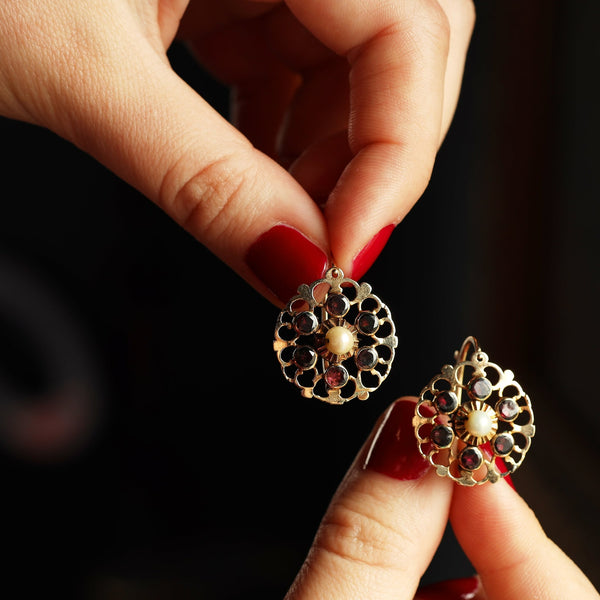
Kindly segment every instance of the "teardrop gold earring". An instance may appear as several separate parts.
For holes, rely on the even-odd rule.
[[[475,337],[468,337],[455,355],[456,364],[445,365],[422,391],[416,406],[413,423],[420,452],[435,468],[439,476],[448,476],[461,485],[470,486],[482,484],[488,481],[493,483],[514,472],[521,464],[531,444],[531,440],[535,433],[534,417],[530,400],[510,370],[503,370],[497,365],[489,361],[488,355],[482,351]]]

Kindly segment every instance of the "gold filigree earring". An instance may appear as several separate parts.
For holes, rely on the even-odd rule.
[[[285,378],[297,386],[305,398],[315,397],[331,404],[342,404],[354,398],[366,400],[371,392],[377,389],[389,374],[398,342],[389,308],[373,293],[369,283],[360,283],[345,277],[343,271],[337,267],[331,267],[322,279],[299,286],[297,295],[292,298],[278,316],[275,332],[274,348]]]
[[[493,483],[514,472],[521,464],[531,444],[531,440],[535,433],[534,417],[530,400],[510,370],[503,370],[497,365],[489,361],[488,355],[482,351],[474,337],[468,337],[455,355],[456,364],[443,366],[440,374],[434,376],[421,393],[415,411],[413,423],[420,453],[435,467],[438,475],[449,477],[461,485],[470,486],[482,484],[488,481]]]

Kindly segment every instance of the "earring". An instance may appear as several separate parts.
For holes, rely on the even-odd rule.
[[[531,444],[531,440],[535,433],[534,418],[530,400],[510,370],[503,370],[497,365],[489,361],[488,355],[483,352],[474,337],[468,337],[455,355],[456,365],[445,365],[423,390],[416,405],[413,423],[420,453],[435,467],[438,475],[449,477],[461,485],[470,486],[482,484],[488,481],[493,483],[513,472],[520,466]]]
[[[342,404],[356,397],[365,401],[371,392],[377,389],[389,373],[398,342],[389,308],[373,293],[369,283],[359,283],[345,276],[339,267],[331,267],[324,277],[308,285],[304,284],[299,286],[297,295],[292,298],[278,316],[275,331],[274,348],[285,378],[297,386],[305,398],[315,397],[331,404]]]

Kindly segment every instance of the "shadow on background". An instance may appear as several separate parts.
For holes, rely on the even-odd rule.
[[[513,370],[533,400],[538,432],[531,452],[514,481],[551,536],[600,585],[595,548],[599,542],[593,381],[598,359],[599,254],[597,180],[599,120],[593,77],[600,59],[595,28],[599,14],[594,3],[477,2],[478,18],[459,108],[425,196],[396,230],[382,256],[366,277],[394,313],[401,343],[391,377],[371,400],[336,408],[303,399],[282,378],[270,345],[277,311],[144,198],[72,146],[37,127],[1,120],[4,184],[12,183],[0,206],[0,426],[6,547],[30,575],[19,582],[24,591],[34,582],[76,598],[281,598],[301,563],[330,496],[379,415],[397,395],[417,394],[468,335],[475,335],[494,361]],[[169,52],[174,67],[215,106],[225,113],[228,93],[196,68],[181,45]],[[472,570],[449,533],[426,578],[430,580],[470,575]]]

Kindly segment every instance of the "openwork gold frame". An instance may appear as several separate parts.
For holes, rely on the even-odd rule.
[[[482,351],[475,337],[468,337],[455,354],[456,365],[445,365],[421,392],[415,411],[413,423],[420,453],[434,466],[438,475],[449,477],[461,485],[470,486],[479,485],[488,481],[494,483],[517,469],[524,459],[535,433],[534,417],[530,400],[510,370],[502,370],[497,364],[490,362],[488,355]],[[468,413],[475,410],[488,415],[491,423],[488,435],[479,436],[469,432],[465,426]],[[456,407],[441,400],[455,397],[458,401]],[[470,459],[473,463],[470,468],[464,467]]]
[[[388,308],[373,292],[369,283],[359,283],[345,276],[341,269],[332,266],[322,278],[312,283],[299,285],[298,294],[292,298],[278,316],[273,345],[285,378],[299,388],[304,397],[314,397],[331,404],[342,404],[354,398],[365,400],[380,386],[389,373],[398,343],[395,326]],[[327,331],[333,327],[343,327],[349,331],[354,340],[351,350],[338,356],[328,351],[325,342]],[[303,334],[295,324],[300,315],[307,316],[313,315],[316,323],[314,330]],[[306,353],[315,352],[318,359],[311,365],[300,363],[295,353],[297,348],[302,348]],[[333,295],[347,307],[341,314],[328,310],[328,301]],[[361,330],[358,316],[367,317],[374,325],[375,331],[371,333]],[[328,384],[334,371],[347,377],[343,384],[338,386]],[[361,365],[360,351],[367,352],[374,364]]]

